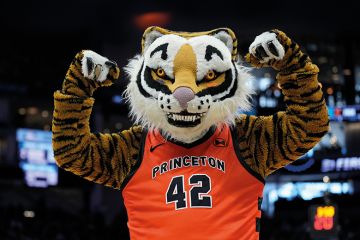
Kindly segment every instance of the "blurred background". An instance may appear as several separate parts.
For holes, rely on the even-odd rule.
[[[127,219],[119,191],[93,184],[57,168],[53,158],[51,146],[51,123],[53,107],[52,93],[60,88],[68,66],[76,53],[82,49],[91,49],[116,61],[122,67],[126,65],[128,59],[139,53],[142,33],[147,26],[156,25],[178,31],[201,31],[221,27],[230,27],[236,32],[239,42],[239,52],[244,56],[249,45],[256,35],[273,28],[281,29],[298,42],[320,68],[319,78],[324,90],[331,120],[331,130],[315,148],[295,163],[277,172],[268,178],[262,205],[261,239],[347,239],[360,239],[359,217],[360,213],[360,32],[356,14],[360,12],[355,1],[230,1],[154,1],[76,0],[51,1],[40,0],[36,1],[0,1],[0,191],[0,239],[6,240],[61,239],[128,239]],[[91,121],[92,131],[113,132],[129,127],[128,108],[123,101],[122,94],[128,80],[124,76],[111,88],[102,89],[95,93],[96,102]],[[284,109],[281,92],[274,80],[276,74],[268,69],[252,71],[256,78],[253,83],[258,92],[253,101],[253,110],[247,114],[268,115]]]

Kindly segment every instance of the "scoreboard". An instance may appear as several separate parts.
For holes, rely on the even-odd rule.
[[[56,186],[58,183],[58,168],[55,162],[52,146],[52,133],[49,131],[45,131],[41,130],[20,128],[16,131],[18,145],[18,149],[19,167],[23,170],[24,174],[24,179],[27,186],[32,187],[38,187],[45,188],[49,186]]]
[[[313,238],[320,239],[336,239],[338,230],[338,209],[336,205],[313,205],[309,207],[310,227],[310,234]]]

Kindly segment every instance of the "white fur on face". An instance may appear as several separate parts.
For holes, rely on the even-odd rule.
[[[156,128],[160,129],[170,137],[183,142],[189,143],[195,141],[205,134],[211,126],[223,123],[233,123],[239,109],[246,110],[250,108],[249,98],[252,93],[251,85],[248,82],[251,78],[249,70],[237,63],[233,63],[231,59],[231,53],[227,45],[215,37],[209,36],[203,36],[187,39],[174,35],[165,35],[155,40],[147,49],[142,57],[139,55],[129,61],[129,63],[125,69],[130,78],[130,82],[126,90],[126,95],[131,107],[131,115],[136,122],[148,128]],[[175,113],[180,113],[182,110],[178,102],[172,94],[167,94],[158,89],[154,89],[147,85],[144,79],[144,67],[140,75],[142,88],[146,91],[149,96],[147,97],[142,94],[138,86],[137,81],[139,73],[143,64],[148,67],[155,69],[161,67],[169,77],[173,78],[173,63],[177,52],[183,44],[188,44],[193,47],[197,60],[197,80],[201,80],[209,70],[214,70],[217,72],[231,71],[233,79],[230,87],[222,92],[213,96],[209,94],[201,96],[197,96],[189,102],[186,110],[190,113],[206,113],[201,119],[201,123],[194,127],[183,128],[169,124],[166,114]],[[217,48],[222,55],[222,59],[217,54],[213,54],[210,60],[205,60],[206,48],[209,44]],[[165,61],[161,56],[162,52],[158,51],[151,56],[151,52],[163,44],[168,44],[166,52],[168,56]],[[237,87],[234,95],[226,98],[232,87]]]
[[[209,70],[214,70],[218,72],[224,72],[230,69],[232,64],[231,54],[227,47],[218,39],[214,37],[205,35],[206,36],[202,36],[191,38],[188,42],[193,49],[196,55],[197,61],[197,80],[201,80],[206,75]],[[206,49],[208,45],[216,47],[222,54],[223,60],[217,54],[212,54],[212,57],[210,61],[207,61],[204,56],[206,55]]]
[[[174,66],[174,59],[178,51],[182,45],[186,44],[187,40],[183,38],[172,34],[168,34],[170,35],[165,35],[155,40],[148,48],[144,55],[145,65],[153,69],[162,68],[166,73],[168,77],[174,78],[173,68]],[[168,44],[167,49],[167,56],[168,56],[166,60],[162,59],[161,56],[162,52],[158,51],[151,56],[151,54],[157,47],[163,44]]]

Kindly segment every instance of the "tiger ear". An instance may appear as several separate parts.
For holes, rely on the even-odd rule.
[[[164,34],[159,31],[158,27],[150,27],[145,30],[145,31],[142,38],[142,54],[144,54],[147,50],[150,45],[158,38],[164,35]]]
[[[218,39],[224,43],[232,55],[232,59],[233,57],[234,61],[237,57],[237,39],[234,33],[231,29],[225,28],[221,28],[223,29],[217,29],[211,32],[210,31],[210,35]]]

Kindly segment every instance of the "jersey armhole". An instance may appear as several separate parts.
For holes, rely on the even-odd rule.
[[[129,173],[125,178],[122,183],[120,189],[121,193],[122,193],[124,189],[129,182],[135,174],[141,165],[141,164],[143,160],[144,149],[146,140],[148,134],[148,130],[146,129],[144,129],[144,131],[142,133],[139,152],[136,163],[131,168]]]
[[[263,184],[265,184],[265,179],[257,172],[250,167],[244,160],[241,153],[240,148],[240,147],[237,136],[236,135],[236,130],[234,126],[231,126],[230,128],[231,138],[232,136],[233,147],[236,155],[240,163],[249,173]]]

